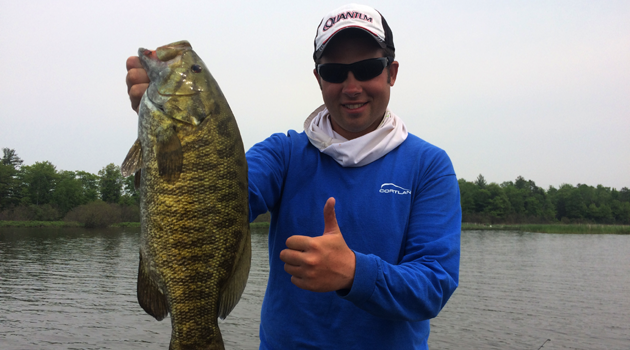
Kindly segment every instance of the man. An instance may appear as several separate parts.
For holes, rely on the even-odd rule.
[[[390,89],[396,81],[399,64],[394,58],[393,36],[387,23],[378,11],[366,6],[351,4],[334,10],[322,19],[315,39],[314,74],[321,89],[324,103],[305,120],[303,133],[275,134],[248,150],[250,220],[269,210],[272,216],[269,234],[270,274],[261,314],[260,349],[428,349],[429,320],[439,313],[458,285],[461,217],[458,185],[452,165],[445,152],[408,133],[402,120],[388,109]],[[135,110],[149,80],[134,56],[127,60],[129,94]]]

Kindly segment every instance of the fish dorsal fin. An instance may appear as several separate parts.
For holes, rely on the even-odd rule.
[[[139,139],[137,139],[134,144],[133,144],[121,166],[121,172],[124,177],[127,177],[135,173],[143,167],[142,158],[142,147]]]
[[[240,256],[239,261],[237,262],[233,273],[222,290],[219,302],[218,315],[221,319],[225,319],[237,304],[245,288],[247,282],[251,261],[251,237],[249,231],[249,226],[246,229],[246,237],[244,237],[241,252],[236,256]]]
[[[168,182],[174,182],[178,180],[183,168],[183,153],[181,143],[179,138],[175,132],[173,132],[162,141],[157,142],[156,149],[157,162],[159,175]]]
[[[166,297],[160,290],[156,283],[152,280],[144,261],[143,260],[142,252],[140,252],[140,259],[137,286],[137,295],[140,306],[150,315],[160,321],[165,318],[168,313],[168,305]]]

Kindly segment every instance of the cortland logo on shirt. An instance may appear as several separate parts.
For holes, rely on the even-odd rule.
[[[367,16],[367,15],[354,11],[349,11],[347,12],[338,14],[336,17],[332,17],[327,20],[323,28],[323,31],[327,31],[329,29],[341,20],[349,19],[350,18],[354,18],[364,20],[368,22],[372,22],[373,18]]]
[[[382,193],[392,193],[400,195],[406,195],[411,194],[411,190],[403,188],[392,183],[386,183],[382,184],[380,189],[379,192]]]

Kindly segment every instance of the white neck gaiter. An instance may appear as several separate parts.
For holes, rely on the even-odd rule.
[[[322,152],[330,156],[343,167],[360,167],[379,159],[398,146],[407,138],[408,134],[406,127],[402,120],[387,108],[383,120],[376,130],[355,139],[347,140],[332,129],[329,113],[326,107],[322,105],[311,114],[304,122],[304,129],[311,143]]]

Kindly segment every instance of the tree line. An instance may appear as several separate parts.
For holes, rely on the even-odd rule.
[[[13,149],[4,148],[0,168],[0,220],[23,220],[50,221],[61,220],[82,222],[88,226],[104,226],[117,222],[139,222],[139,196],[134,186],[133,176],[123,177],[118,166],[109,163],[96,174],[80,171],[57,170],[49,161],[38,162],[27,167]],[[537,186],[534,181],[519,176],[516,180],[500,183],[488,183],[480,174],[473,183],[459,178],[463,222],[492,224],[497,223],[511,224],[524,223],[579,223],[630,224],[630,190],[626,187],[618,190],[600,185],[596,187],[580,184],[576,186],[564,183],[557,188],[551,186],[546,190]]]
[[[119,166],[112,164],[105,166],[96,174],[83,171],[73,171],[57,170],[56,166],[47,161],[37,162],[32,165],[23,165],[23,161],[13,149],[4,148],[0,166],[0,220],[29,221],[54,221],[61,220],[82,222],[88,226],[104,226],[118,222],[139,222],[139,197],[133,183],[133,176],[123,178]]]
[[[630,224],[630,191],[626,186],[619,190],[600,185],[596,187],[580,184],[576,186],[569,184],[563,184],[556,188],[552,185],[546,190],[537,186],[534,181],[525,179],[519,175],[516,180],[500,183],[487,183],[483,176],[479,175],[475,181],[471,182],[462,179],[458,180],[459,184],[463,217],[463,222],[480,223],[501,223],[505,224],[530,223],[587,223],[610,224]]]

